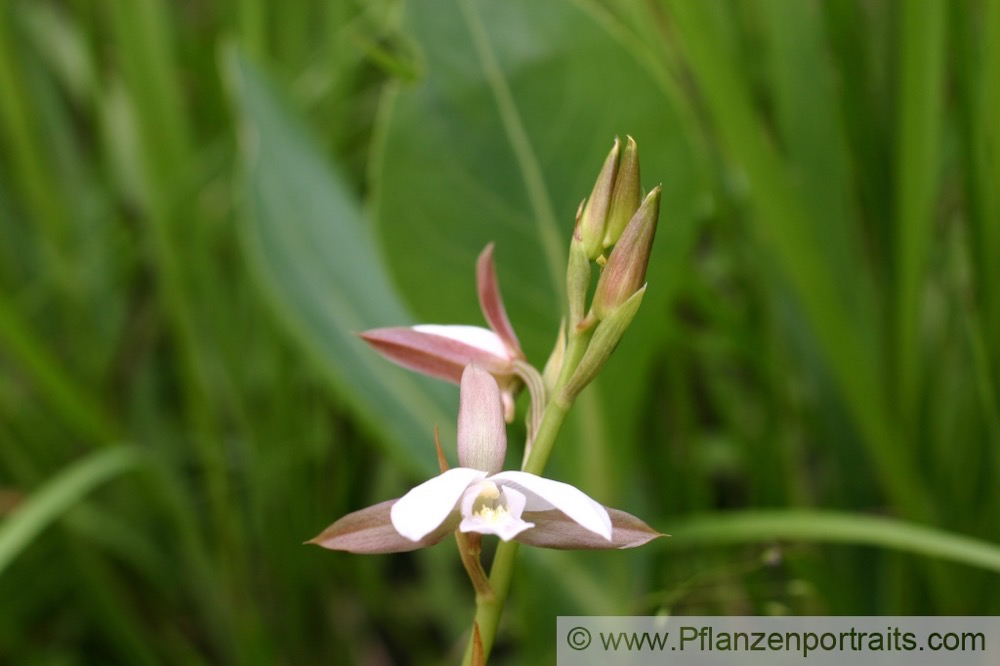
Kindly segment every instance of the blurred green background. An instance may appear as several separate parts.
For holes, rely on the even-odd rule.
[[[346,512],[399,495],[436,469],[432,433],[438,423],[452,462],[457,389],[402,372],[364,347],[353,333],[371,327],[422,322],[480,324],[472,273],[477,252],[494,240],[502,290],[531,362],[543,364],[561,318],[561,283],[573,218],[616,134],[637,138],[646,189],[663,182],[661,220],[643,309],[600,380],[582,395],[548,471],[674,535],[632,552],[570,553],[523,549],[494,659],[499,663],[551,663],[559,614],[1000,614],[1000,401],[1000,1],[876,1],[499,0],[268,2],[264,0],[9,0],[0,4],[0,664],[198,664],[435,663],[460,656],[474,604],[453,545],[393,556],[357,556],[300,545]],[[514,427],[511,465],[524,432]]]

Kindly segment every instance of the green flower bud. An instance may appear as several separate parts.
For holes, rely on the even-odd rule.
[[[640,206],[641,198],[640,173],[638,153],[636,143],[631,136],[627,136],[627,143],[619,164],[607,217],[603,245],[606,248],[616,243],[631,218]]]
[[[592,305],[593,315],[601,321],[607,318],[641,288],[645,281],[645,275],[655,234],[659,210],[661,188],[658,186],[648,194],[640,207],[632,217],[612,251],[598,281]]]
[[[607,157],[595,183],[592,192],[585,205],[580,220],[580,233],[587,259],[596,259],[602,252],[602,244],[605,234],[607,217],[611,204],[613,190],[615,186],[619,158],[620,142],[616,136],[612,148]]]

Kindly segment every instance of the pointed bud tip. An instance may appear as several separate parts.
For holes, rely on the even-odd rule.
[[[605,249],[616,243],[630,219],[639,207],[641,198],[640,169],[637,146],[632,136],[627,136],[627,143],[622,153],[607,214],[605,232],[602,238],[602,245]]]
[[[583,244],[589,258],[593,259],[600,254],[606,226],[618,172],[621,146],[619,138],[615,136],[613,145],[606,158],[595,182],[590,196],[586,201],[580,219],[580,227]]]

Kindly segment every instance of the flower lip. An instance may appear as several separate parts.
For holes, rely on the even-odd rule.
[[[505,541],[512,539],[522,532],[534,527],[534,523],[527,522],[521,518],[526,502],[524,495],[512,488],[500,488],[489,480],[484,480],[470,486],[463,497],[461,504],[462,520],[458,528],[463,532],[476,532],[482,534],[495,534]]]

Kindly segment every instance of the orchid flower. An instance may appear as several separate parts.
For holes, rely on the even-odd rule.
[[[495,534],[505,541],[513,540],[540,547],[566,549],[603,549],[636,547],[662,535],[641,520],[625,512],[604,507],[572,485],[520,471],[501,471],[506,453],[506,434],[500,388],[490,373],[472,364],[464,369],[461,380],[457,443],[460,467],[450,469],[415,487],[398,500],[381,503],[343,517],[310,542],[330,549],[364,553],[382,553],[406,551],[432,545],[456,529],[463,533]]]
[[[458,384],[467,365],[473,363],[485,369],[495,377],[501,386],[505,420],[510,423],[514,417],[514,399],[521,386],[519,362],[523,362],[525,357],[517,337],[508,318],[500,292],[493,259],[494,246],[491,242],[478,256],[476,270],[478,299],[489,328],[464,325],[444,325],[428,324],[409,327],[393,327],[374,329],[363,333],[359,336],[385,357],[406,368]]]

